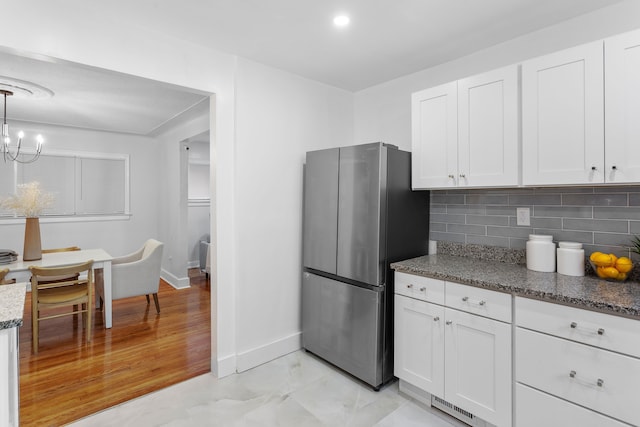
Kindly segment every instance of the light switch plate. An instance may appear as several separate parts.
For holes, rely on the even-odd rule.
[[[520,226],[530,226],[530,208],[518,208],[516,209],[517,219],[517,225]]]

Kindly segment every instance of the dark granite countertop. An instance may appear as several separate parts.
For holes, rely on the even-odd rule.
[[[22,326],[23,322],[23,315],[27,283],[15,283],[17,284],[0,285],[0,330],[5,329]]]
[[[640,319],[640,283],[628,281],[623,283],[606,281],[593,276],[577,277],[561,275],[556,273],[544,273],[527,270],[525,265],[508,263],[461,256],[440,254],[420,257],[390,264],[395,271],[450,281],[547,301],[618,315]]]

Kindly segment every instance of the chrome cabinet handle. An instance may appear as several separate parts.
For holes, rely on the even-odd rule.
[[[447,324],[445,325],[451,325],[452,323],[452,321],[451,320],[447,320],[445,323]]]
[[[613,171],[617,170],[617,166],[616,165],[612,165],[612,170],[615,170]]]
[[[484,300],[479,300],[477,304],[481,306],[484,306],[486,303],[486,301]],[[462,301],[465,302],[470,302],[471,304],[471,301],[469,301],[469,297],[468,296],[464,296],[463,298],[462,296]]]
[[[599,387],[603,387],[604,383],[604,380],[600,378],[599,377],[596,381],[596,385]],[[577,372],[575,370],[571,370],[569,374],[570,379],[571,378],[575,378],[577,376]]]
[[[459,176],[461,177],[459,178],[466,178],[466,175],[463,173],[462,172]]]
[[[425,292],[426,291],[426,287],[421,287],[420,290],[420,292]]]
[[[597,334],[602,336],[603,334],[604,336],[605,332],[604,328],[598,328],[596,332]],[[571,328],[576,329],[578,326],[579,325],[575,322],[571,322],[570,325]]]
[[[434,322],[436,322],[440,320],[441,319],[437,316],[433,318]]]
[[[413,288],[413,284],[407,284],[406,287],[407,289],[411,289]]]
[[[449,173],[448,178],[452,179],[455,179],[455,176],[453,174],[450,174]]]
[[[596,166],[592,166],[591,169],[593,171],[597,171],[597,167]]]

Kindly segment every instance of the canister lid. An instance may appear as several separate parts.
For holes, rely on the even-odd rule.
[[[529,240],[536,241],[547,241],[551,242],[553,238],[553,236],[549,235],[538,235],[530,234],[529,236]]]
[[[559,242],[558,244],[560,248],[573,249],[582,249],[582,245],[581,243],[573,242]]]

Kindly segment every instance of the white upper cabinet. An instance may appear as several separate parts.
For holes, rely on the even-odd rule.
[[[518,67],[514,65],[418,92],[412,95],[412,185],[414,189],[434,188],[501,186],[514,186],[519,184],[518,100]]]
[[[605,176],[606,182],[619,183],[640,182],[640,31],[635,31],[610,38],[605,40]]]
[[[519,184],[518,98],[518,66],[510,66],[458,81],[458,185],[463,186],[514,186]]]
[[[523,185],[582,184],[605,183],[604,158],[603,42],[594,42],[527,61],[522,64],[522,133],[523,155]]]
[[[412,185],[413,189],[456,187],[457,180],[457,82],[452,82],[412,94]]]

